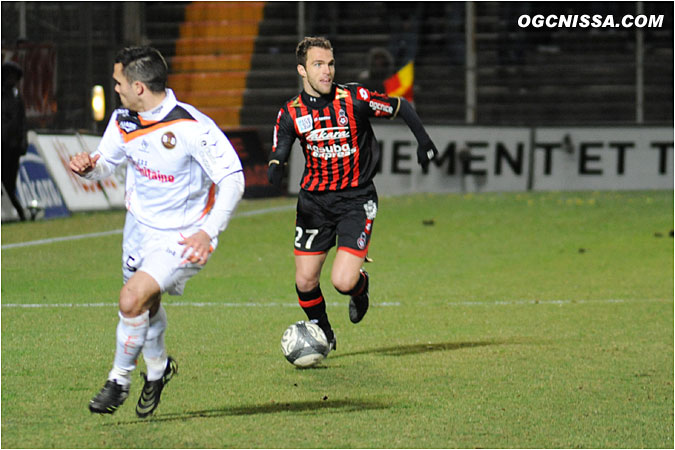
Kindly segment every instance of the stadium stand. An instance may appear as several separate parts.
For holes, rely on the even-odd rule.
[[[477,41],[479,74],[478,103],[478,122],[493,124],[509,123],[530,125],[545,124],[589,124],[627,123],[635,121],[635,30],[576,28],[528,30],[526,35],[520,30],[513,28],[518,16],[505,11],[505,4],[498,2],[477,2]],[[673,90],[672,22],[662,30],[648,34],[645,56],[645,89],[650,105],[646,113],[647,120],[673,120],[672,108],[664,104],[664,99],[672,105]],[[619,18],[626,14],[635,14],[635,6],[632,2],[615,6],[609,13]],[[568,14],[592,14],[591,6],[574,4],[564,12]],[[520,12],[551,14],[546,10],[530,9]]]
[[[517,29],[517,14],[547,12],[582,14],[592,11],[618,16],[635,12],[636,2],[566,2],[564,12],[553,2],[475,2],[475,40],[477,52],[477,123],[482,125],[635,124],[636,71],[635,66],[635,29]],[[171,83],[181,98],[209,112],[224,127],[240,126],[259,127],[264,138],[268,137],[279,106],[299,90],[293,51],[298,39],[298,2],[140,2],[142,31],[145,42],[157,47],[167,56],[171,71]],[[92,84],[102,84],[110,94],[110,62],[116,50],[125,43],[124,2],[25,2],[27,42],[53,45],[56,56],[55,113],[39,125],[60,128],[89,127],[88,97]],[[417,2],[414,11],[419,17],[415,66],[415,107],[427,124],[456,124],[465,123],[464,2]],[[306,34],[327,34],[337,51],[337,82],[356,81],[368,65],[367,54],[374,47],[390,48],[396,30],[391,19],[392,8],[404,7],[404,2],[306,2]],[[644,123],[673,123],[673,4],[669,2],[644,2],[645,14],[662,14],[667,18],[662,28],[644,30]],[[18,36],[18,2],[2,2],[3,56],[15,50]],[[93,25],[91,18],[106,17]]]
[[[178,24],[178,34],[173,52],[170,41],[164,45],[171,71],[169,83],[181,100],[195,105],[212,118],[223,127],[235,127],[240,125],[239,114],[242,106],[247,76],[251,66],[251,59],[258,31],[258,25],[262,17],[264,4],[260,2],[195,2],[180,6],[172,5],[175,19],[181,15],[175,13],[180,7],[184,8],[183,22]],[[176,29],[175,21],[170,27]],[[162,8],[159,4],[151,7]]]

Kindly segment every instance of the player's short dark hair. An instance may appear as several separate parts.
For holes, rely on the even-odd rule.
[[[297,64],[304,66],[306,65],[307,53],[309,49],[313,47],[317,47],[332,51],[333,49],[331,44],[329,40],[323,37],[306,37],[296,46],[296,54]]]
[[[167,85],[168,70],[166,62],[164,58],[159,51],[154,48],[147,46],[137,46],[124,48],[118,52],[115,59],[115,63],[121,63],[123,68],[122,72],[129,82],[139,81],[143,83],[153,92],[163,92]]]

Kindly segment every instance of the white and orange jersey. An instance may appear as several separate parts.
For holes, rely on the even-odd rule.
[[[99,146],[93,154],[100,153],[104,164],[112,168],[127,160],[126,187],[126,206],[139,222],[157,229],[177,229],[199,224],[205,217],[214,201],[215,185],[229,175],[242,171],[241,163],[235,150],[225,135],[211,119],[192,106],[177,101],[172,90],[166,89],[166,99],[152,111],[138,113],[123,109],[116,110],[112,115]]]

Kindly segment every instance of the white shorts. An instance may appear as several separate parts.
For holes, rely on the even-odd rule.
[[[186,246],[177,243],[198,231],[199,226],[176,230],[161,230],[153,228],[138,222],[132,214],[127,212],[123,236],[123,244],[122,267],[124,283],[126,283],[136,271],[140,270],[152,276],[160,287],[162,293],[167,293],[171,295],[182,295],[186,282],[204,267],[199,264],[187,262],[182,254]],[[217,238],[211,241],[214,251],[217,244]]]

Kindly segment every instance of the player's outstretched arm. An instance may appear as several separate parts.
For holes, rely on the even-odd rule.
[[[401,103],[398,115],[404,120],[418,141],[417,158],[418,162],[424,170],[427,170],[430,161],[437,157],[438,153],[435,145],[427,133],[417,113],[406,99],[400,98]]]

